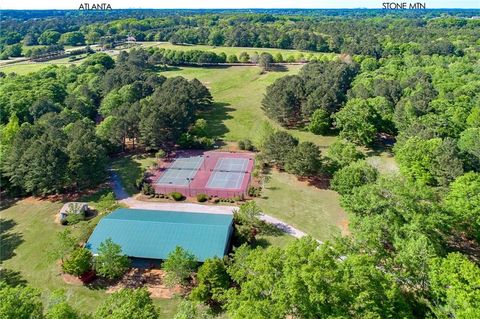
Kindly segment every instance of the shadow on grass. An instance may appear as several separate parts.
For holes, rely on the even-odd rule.
[[[141,164],[133,160],[132,155],[127,156],[114,160],[112,164],[112,171],[116,173],[121,182],[121,184],[129,195],[134,195],[137,191],[135,186],[135,182],[142,176],[143,172]]]
[[[25,286],[28,282],[22,277],[20,272],[8,269],[0,269],[0,280],[5,283],[9,286],[14,287],[21,286]]]
[[[210,110],[205,112],[202,114],[208,124],[207,133],[208,137],[213,138],[223,137],[227,133],[229,132],[228,128],[225,125],[223,121],[234,118],[230,113],[236,110],[228,106],[231,104],[219,102],[215,102]]]
[[[7,260],[15,256],[14,250],[24,241],[20,233],[13,232],[13,228],[18,224],[14,220],[10,219],[8,220],[4,219],[0,219],[0,262]]]
[[[271,67],[269,71],[278,72],[287,72],[288,70],[288,68],[284,65],[275,65],[271,66]]]

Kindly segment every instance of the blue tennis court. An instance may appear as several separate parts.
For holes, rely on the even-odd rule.
[[[177,158],[172,164],[163,174],[157,181],[155,184],[160,185],[183,186],[189,185],[193,178],[196,174],[203,162],[203,156],[193,156],[195,157]]]
[[[215,168],[213,169],[213,173],[210,177],[206,186],[207,188],[218,189],[240,189],[244,178],[246,176],[249,159],[241,158],[220,158],[217,162]]]
[[[217,162],[215,167],[212,171],[233,172],[240,172],[244,173],[247,169],[249,160],[245,158],[220,158]]]
[[[231,172],[215,171],[210,177],[206,187],[213,189],[240,189],[244,178],[246,175],[246,173],[240,172]]]

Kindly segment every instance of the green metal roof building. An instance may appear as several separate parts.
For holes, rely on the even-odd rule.
[[[87,243],[86,247],[96,254],[100,243],[109,238],[121,246],[124,253],[129,257],[149,259],[165,259],[176,246],[180,246],[195,255],[198,261],[202,262],[209,258],[224,256],[227,251],[232,230],[233,216],[229,214],[218,214],[151,210],[129,209],[120,208],[116,210],[102,219],[94,230]]]

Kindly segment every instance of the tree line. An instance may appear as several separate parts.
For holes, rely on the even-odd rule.
[[[0,79],[0,101],[2,138],[0,144],[3,159],[1,170],[3,183],[6,189],[40,195],[90,187],[104,180],[108,155],[122,150],[129,143],[140,146],[152,151],[175,145],[182,135],[190,131],[199,115],[211,106],[212,98],[207,88],[197,80],[189,81],[181,77],[167,78],[157,75],[148,61],[148,54],[142,50],[133,50],[129,53],[123,52],[115,63],[107,54],[93,54],[79,66],[65,67],[53,66],[25,76],[9,75]]]
[[[439,17],[440,11],[404,19],[410,13],[398,14],[396,18],[371,10],[366,10],[364,15],[355,15],[347,11],[338,10],[338,16],[334,16],[317,11],[307,11],[300,15],[292,13],[279,16],[267,13],[234,13],[190,12],[171,14],[164,12],[159,14],[142,12],[141,18],[135,18],[135,10],[130,13],[134,15],[124,19],[116,12],[102,15],[103,19],[91,14],[78,15],[73,12],[63,16],[61,12],[51,19],[32,19],[27,15],[17,18],[7,16],[2,22],[0,37],[0,48],[2,52],[12,45],[22,42],[26,45],[49,44],[78,45],[99,43],[110,37],[118,36],[124,39],[128,36],[134,36],[137,41],[168,41],[172,43],[207,44],[218,46],[260,47],[367,55],[378,58],[406,53],[417,54],[462,55],[466,42],[475,42],[475,30],[478,26],[478,19],[468,19],[473,13],[468,11],[444,12],[451,15]],[[442,36],[449,33],[448,40]]]

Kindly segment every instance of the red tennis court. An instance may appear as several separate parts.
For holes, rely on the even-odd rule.
[[[186,196],[195,196],[202,193],[211,196],[224,197],[233,197],[247,194],[248,187],[251,181],[251,175],[254,165],[254,155],[251,153],[241,152],[243,153],[207,151],[209,152],[183,152],[172,158],[163,166],[155,171],[153,177],[150,178],[152,185],[157,193],[167,194],[173,192],[179,192]]]

